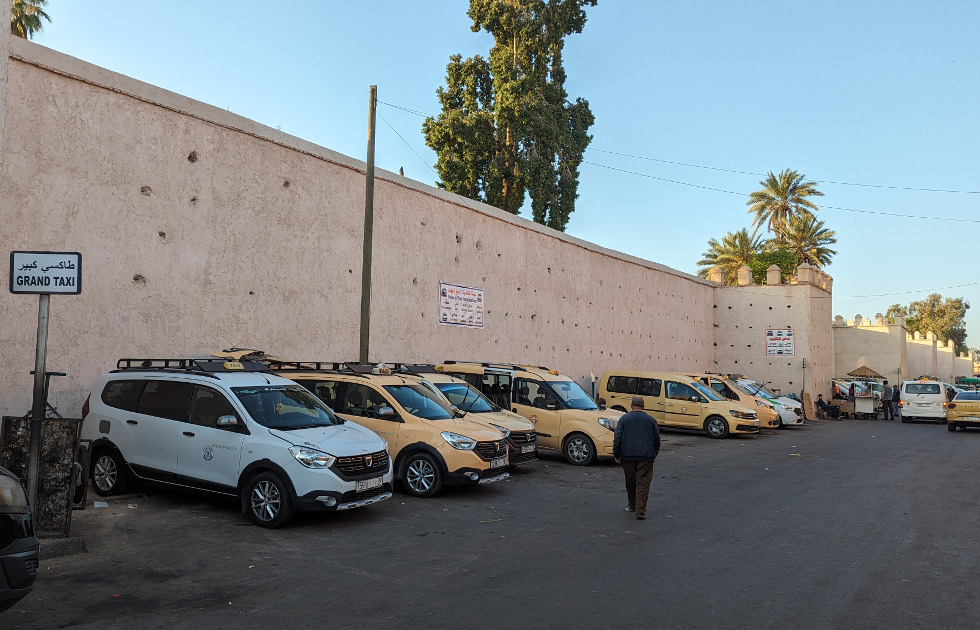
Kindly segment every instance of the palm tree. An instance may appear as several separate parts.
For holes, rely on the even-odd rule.
[[[807,262],[817,267],[822,267],[829,264],[837,252],[827,247],[837,242],[835,232],[824,227],[824,222],[816,219],[812,214],[805,213],[800,216],[791,216],[784,228],[783,237],[774,241],[776,245],[791,251],[796,255],[798,265]]]
[[[15,36],[27,39],[31,38],[43,29],[42,19],[51,22],[50,16],[42,9],[46,6],[48,0],[12,0],[12,7],[10,33]]]
[[[766,245],[764,240],[753,232],[750,236],[746,227],[736,232],[730,232],[725,235],[720,242],[713,238],[708,241],[709,249],[703,253],[703,258],[696,263],[700,268],[697,273],[701,277],[707,277],[710,270],[715,267],[719,267],[725,274],[725,283],[733,285],[737,283],[737,271],[743,266],[749,266],[752,261]]]
[[[777,239],[782,237],[789,217],[815,213],[818,207],[807,198],[824,195],[816,187],[816,182],[804,180],[804,176],[791,169],[786,169],[777,175],[770,172],[765,180],[759,181],[763,188],[749,195],[749,201],[745,204],[750,206],[749,213],[754,213],[753,226],[757,229],[763,226],[772,231]]]

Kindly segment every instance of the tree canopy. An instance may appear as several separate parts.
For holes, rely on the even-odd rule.
[[[48,0],[12,0],[11,22],[10,31],[12,35],[27,39],[33,38],[35,34],[43,29],[43,20],[47,20],[50,24],[51,19],[44,10]]]
[[[824,227],[824,222],[818,220],[811,214],[805,213],[798,216],[791,216],[787,221],[781,238],[774,239],[774,245],[795,253],[795,267],[805,262],[817,267],[822,267],[829,264],[832,258],[837,252],[827,247],[837,242],[835,232]]]
[[[940,293],[933,293],[923,300],[915,301],[906,306],[895,304],[888,308],[887,316],[903,315],[906,319],[906,326],[909,333],[918,332],[923,335],[929,332],[935,333],[940,340],[954,340],[956,352],[967,352],[968,348],[965,342],[967,336],[965,320],[966,311],[971,307],[965,298],[944,298]]]
[[[595,120],[587,101],[578,97],[572,104],[564,87],[566,77],[562,57],[565,36],[583,31],[586,21],[585,6],[595,6],[598,0],[470,0],[469,17],[473,20],[472,31],[485,30],[493,35],[495,42],[486,59],[478,55],[464,60],[460,54],[452,56],[447,67],[446,86],[436,90],[442,107],[440,115],[427,118],[422,126],[427,145],[438,154],[436,169],[441,179],[439,187],[517,214],[529,193],[533,220],[563,232],[575,205],[581,159],[592,137],[588,132]]]
[[[805,180],[805,176],[791,169],[786,169],[776,175],[770,171],[765,179],[760,181],[761,189],[750,194],[746,205],[750,206],[749,213],[754,213],[753,225],[756,229],[763,227],[774,233],[776,239],[781,239],[785,234],[787,223],[791,218],[816,213],[818,207],[808,198],[823,195],[816,187],[816,182]]]
[[[706,278],[712,268],[717,267],[725,273],[725,285],[737,285],[737,272],[743,266],[750,266],[765,244],[764,239],[754,233],[750,234],[746,227],[736,232],[728,232],[719,243],[718,239],[711,238],[708,243],[708,249],[698,263],[698,275]]]

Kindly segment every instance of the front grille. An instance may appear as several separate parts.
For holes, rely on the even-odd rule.
[[[372,454],[338,458],[333,467],[345,478],[354,478],[366,476],[373,476],[381,472],[387,472],[388,468],[388,453],[385,451],[380,451]]]
[[[478,442],[475,450],[480,457],[485,460],[488,460],[506,456],[506,443],[503,439],[498,441],[486,442]]]
[[[537,451],[533,451],[528,453],[518,453],[510,455],[510,464],[520,464],[529,462],[537,459]]]
[[[499,467],[481,471],[480,477],[484,479],[489,478],[495,477],[508,472],[507,467]]]
[[[736,430],[740,431],[751,432],[758,432],[760,428],[756,425],[743,425],[741,424],[736,426]]]
[[[794,406],[793,411],[796,415],[800,416],[804,415],[801,407],[795,407]]]
[[[342,494],[341,503],[347,503],[355,501],[359,501],[377,496],[390,491],[390,484],[383,484],[382,486],[363,491],[349,491]]]
[[[34,576],[38,571],[39,562],[37,558],[33,559],[25,560],[24,565],[25,571],[28,576]]]
[[[512,432],[509,436],[509,440],[516,445],[521,446],[536,443],[536,434],[532,431],[529,432],[519,433]]]

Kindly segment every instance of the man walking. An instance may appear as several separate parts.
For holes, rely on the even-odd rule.
[[[886,379],[883,383],[881,398],[883,410],[883,420],[888,421],[894,420],[893,407],[891,403],[893,396],[893,388],[889,386],[888,382]]]
[[[631,411],[619,419],[614,435],[613,452],[615,461],[623,465],[628,498],[627,512],[635,512],[637,519],[646,519],[646,509],[653,470],[654,460],[659,452],[661,443],[658,426],[654,418],[644,412],[644,399],[640,396],[633,396],[631,403]]]

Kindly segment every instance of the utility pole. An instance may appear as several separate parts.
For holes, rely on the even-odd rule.
[[[28,465],[28,486],[29,502],[34,509],[38,511],[37,495],[39,480],[41,450],[42,422],[45,415],[45,398],[44,393],[46,362],[46,351],[48,327],[50,294],[40,294],[39,299],[38,324],[34,379],[33,400],[30,427],[29,456]]]
[[[372,261],[374,193],[375,131],[377,98],[377,85],[370,86],[367,154],[366,165],[364,228],[363,236],[362,281],[360,324],[359,359],[360,363],[369,363],[371,291]]]

